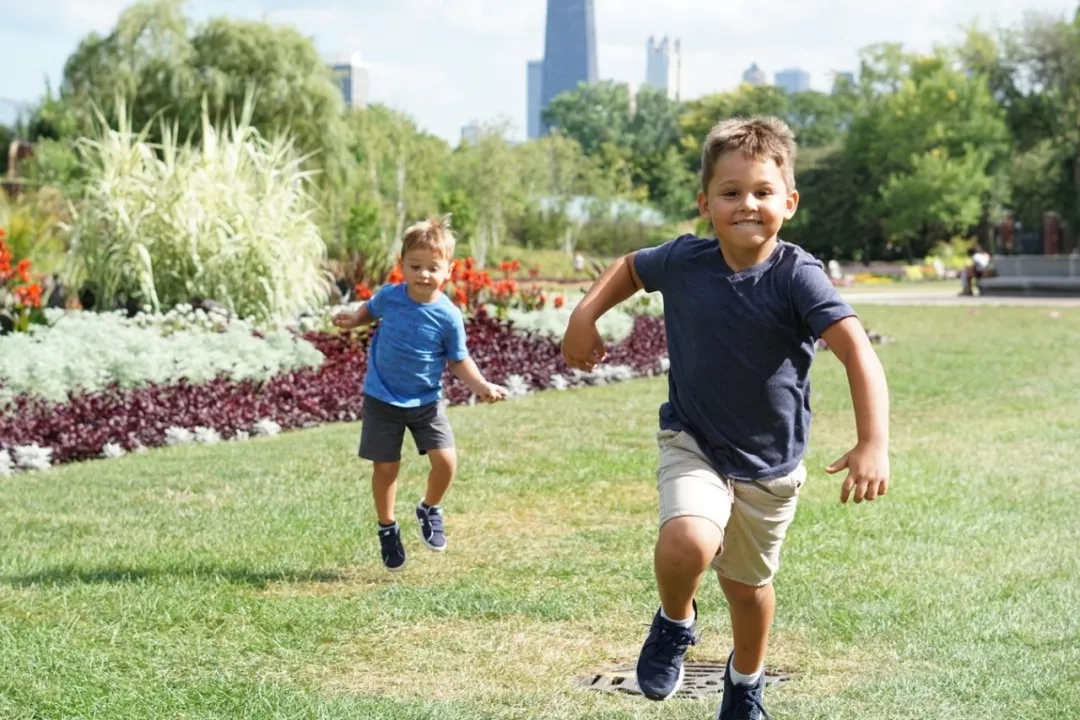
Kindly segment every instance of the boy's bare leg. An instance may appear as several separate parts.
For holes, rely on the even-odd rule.
[[[736,671],[745,675],[752,675],[758,672],[763,666],[768,641],[768,637],[775,610],[775,592],[772,583],[757,587],[746,585],[721,576],[720,585],[728,601],[734,642],[734,655],[732,659],[732,665]]]
[[[434,506],[440,504],[453,479],[456,472],[457,458],[455,448],[446,448],[427,451],[431,465],[423,501],[429,506]]]
[[[671,519],[662,526],[654,553],[654,564],[661,604],[665,614],[672,620],[683,620],[693,617],[693,600],[702,575],[720,549],[722,533],[715,523],[702,517],[683,516]]]
[[[394,524],[394,505],[396,497],[396,482],[400,468],[400,462],[375,462],[372,477],[372,487],[375,507],[379,523],[385,526]]]

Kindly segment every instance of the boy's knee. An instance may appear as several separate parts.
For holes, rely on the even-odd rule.
[[[692,516],[672,518],[661,527],[656,550],[657,560],[674,569],[701,572],[709,565],[720,550],[723,533],[713,522],[705,518]]]

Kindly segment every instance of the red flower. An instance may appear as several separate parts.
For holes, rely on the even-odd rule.
[[[372,290],[363,283],[355,285],[354,292],[357,298],[365,301],[371,298],[374,294]]]
[[[454,296],[454,303],[460,307],[466,307],[468,304],[468,297],[464,290],[460,289],[456,289]]]
[[[564,304],[564,299],[562,295],[556,295],[553,301],[553,304],[556,309],[562,308]]]
[[[396,265],[387,278],[387,282],[390,284],[399,284],[404,282],[404,276],[402,271],[400,265]]]
[[[25,307],[30,307],[35,308],[40,307],[41,301],[42,288],[36,284],[31,284],[16,288],[14,294],[17,301]]]
[[[30,282],[30,262],[27,258],[19,261],[16,268],[16,273],[20,281],[24,283]]]

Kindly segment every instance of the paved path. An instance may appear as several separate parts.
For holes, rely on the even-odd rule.
[[[969,297],[959,296],[956,291],[946,291],[936,288],[927,291],[913,289],[900,291],[891,290],[873,291],[868,290],[852,291],[841,290],[841,295],[852,304],[901,305],[966,306],[984,307],[995,306],[1080,307],[1080,296],[1060,297]]]

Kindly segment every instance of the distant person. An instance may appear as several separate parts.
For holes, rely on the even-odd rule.
[[[580,273],[584,271],[585,265],[585,259],[583,255],[579,252],[574,254],[573,261],[573,268],[575,273]]]
[[[486,380],[468,354],[462,313],[439,289],[449,279],[455,243],[447,217],[420,222],[408,228],[403,237],[401,264],[405,282],[384,285],[355,312],[334,316],[334,325],[347,330],[380,320],[380,326],[371,343],[363,389],[363,416],[359,456],[373,462],[372,485],[383,565],[392,572],[404,568],[406,556],[394,510],[403,439],[407,427],[420,454],[429,456],[431,467],[425,494],[414,509],[422,541],[430,550],[441,552],[447,548],[441,502],[455,475],[457,462],[454,437],[442,401],[442,376],[447,365],[483,401],[491,403],[506,397],[507,390]]]
[[[829,474],[848,470],[840,492],[840,502],[871,500],[886,493],[889,479],[889,401],[885,373],[854,310],[838,295],[820,261],[797,246],[777,238],[783,223],[794,215],[798,204],[794,175],[796,148],[792,130],[778,118],[729,119],[713,127],[704,142],[698,208],[714,229],[716,239],[689,235],[621,257],[602,274],[573,312],[561,348],[569,366],[589,371],[605,359],[605,348],[595,324],[602,315],[640,289],[662,293],[670,364],[668,400],[659,408],[658,448],[659,533],[653,561],[661,601],[635,667],[638,685],[646,696],[659,701],[675,695],[683,681],[685,652],[696,642],[696,592],[704,570],[714,568],[727,600],[734,640],[716,720],[758,720],[763,717],[764,662],[775,605],[773,579],[807,471],[803,461],[810,427],[810,370],[819,336],[847,369],[857,428],[856,445],[826,469]]]
[[[968,254],[971,259],[971,264],[967,266],[961,271],[962,288],[960,295],[965,296],[970,296],[974,295],[974,281],[982,279],[986,275],[991,263],[991,256],[977,244],[968,250]]]

